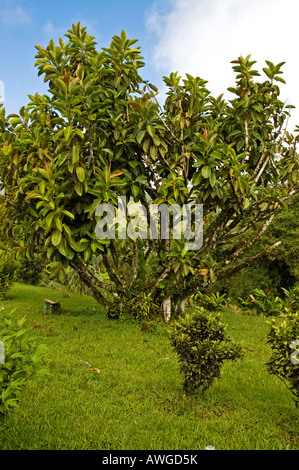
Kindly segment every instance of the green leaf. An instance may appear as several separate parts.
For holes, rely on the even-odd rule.
[[[293,170],[292,175],[292,179],[295,185],[296,184],[297,184],[299,180],[299,171],[298,169],[294,169],[296,170]]]
[[[58,246],[60,243],[62,239],[62,236],[61,232],[57,229],[55,229],[52,233],[51,239],[52,243],[54,246]]]
[[[158,92],[158,88],[152,84],[149,83],[149,86],[153,91]]]
[[[82,196],[83,192],[83,187],[82,183],[78,181],[75,185],[75,187],[74,188],[76,193],[80,196]]]
[[[74,220],[75,217],[74,216],[72,213],[66,210],[63,210],[62,213],[66,215],[73,220]]]
[[[62,232],[63,230],[62,222],[60,218],[56,218],[55,221],[56,226],[59,231]]]
[[[49,212],[45,219],[45,222],[48,230],[51,227],[54,215],[54,212]]]
[[[58,166],[61,166],[66,160],[70,155],[70,151],[65,151],[61,153],[58,158],[57,163]]]
[[[209,179],[211,186],[214,187],[214,184],[215,186],[217,180],[216,177],[215,173],[211,173]]]
[[[85,176],[86,176],[84,168],[80,167],[77,167],[76,170],[77,177],[80,183],[81,181],[81,183],[85,180]]]
[[[72,129],[73,130],[71,126],[67,126],[64,130],[64,134],[66,141],[68,141],[72,133]]]
[[[138,176],[135,180],[135,182],[137,182],[141,184],[146,185],[148,184],[147,177],[145,175],[142,175]]]
[[[48,173],[45,169],[39,168],[37,170],[44,178],[49,179],[49,177]]]
[[[78,129],[75,129],[75,133],[82,139],[84,139],[85,135],[82,130]]]
[[[149,150],[150,142],[151,142],[150,139],[146,139],[143,143],[142,146],[144,153],[147,154]]]
[[[243,204],[244,209],[247,210],[250,206],[250,202],[248,198],[245,198]]]
[[[148,126],[146,128],[148,133],[153,139],[155,135],[155,131],[154,129],[151,125],[147,125]]]
[[[268,207],[268,203],[264,202],[260,204],[259,207],[261,211],[265,211]]]
[[[43,159],[44,155],[44,152],[42,148],[38,148],[37,152],[40,159]]]
[[[145,130],[140,130],[142,131],[139,131],[136,137],[136,139],[138,143],[138,144],[142,144],[141,143],[145,135],[146,130],[145,132]]]
[[[210,177],[211,171],[210,167],[206,165],[206,167],[205,165],[202,169],[202,176],[207,179],[208,178]]]
[[[135,185],[132,185],[131,190],[134,197],[135,198],[137,198],[139,194],[139,187]]]
[[[61,79],[57,79],[56,78],[55,83],[58,87],[58,89],[59,87],[61,91],[62,90],[64,94],[67,94],[67,87],[66,83],[62,80]]]
[[[79,148],[75,145],[73,145],[72,154],[72,163],[75,164],[79,161]]]
[[[157,156],[157,147],[153,146],[151,146],[150,149],[150,155],[152,159],[152,160],[156,160]]]

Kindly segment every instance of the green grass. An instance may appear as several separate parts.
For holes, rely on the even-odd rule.
[[[202,450],[209,444],[220,450],[299,450],[298,424],[299,420],[299,410],[295,408],[291,394],[277,378],[269,375],[264,365],[270,356],[270,350],[265,340],[269,327],[265,318],[241,314],[230,310],[223,314],[223,320],[227,325],[227,333],[236,341],[243,340],[246,347],[244,359],[224,365],[221,376],[203,396],[185,396],[182,389],[183,382],[176,354],[172,350],[167,334],[166,326],[159,324],[152,332],[143,332],[139,323],[132,321],[109,321],[105,316],[105,312],[92,298],[76,295],[53,289],[16,284],[10,292],[9,298],[0,305],[9,311],[16,307],[15,315],[19,317],[26,315],[27,326],[31,326],[38,342],[46,344],[48,348],[46,363],[51,375],[37,378],[28,382],[17,409],[0,424],[0,450],[56,450],[60,449],[67,450]],[[64,313],[43,318],[43,301],[46,297],[61,302]],[[85,361],[101,371],[90,370]]]

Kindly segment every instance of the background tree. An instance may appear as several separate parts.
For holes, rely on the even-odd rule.
[[[277,248],[276,257],[272,256],[264,257],[254,264],[240,271],[228,278],[215,283],[210,288],[210,290],[226,293],[231,297],[237,297],[241,296],[246,297],[257,287],[272,294],[280,297],[284,297],[284,289],[291,289],[299,284],[299,270],[298,247],[299,234],[298,217],[297,215],[299,210],[298,205],[299,201],[298,194],[289,205],[288,209],[281,211],[277,214],[269,228],[260,241],[254,249],[256,254],[266,246],[273,245],[278,239],[283,241]]]
[[[253,250],[281,208],[286,206],[298,190],[298,159],[296,149],[297,139],[283,128],[289,112],[278,96],[282,63],[275,65],[267,60],[264,70],[266,81],[256,82],[257,73],[249,56],[232,62],[236,75],[235,87],[229,89],[236,97],[226,102],[221,95],[215,99],[206,87],[207,81],[187,74],[183,80],[175,72],[164,78],[169,93],[162,108],[157,101],[158,90],[139,76],[139,70],[144,64],[135,39],[129,40],[124,32],[112,38],[110,46],[97,52],[95,40],[79,25],[73,25],[66,35],[67,41],[60,40],[57,46],[52,39],[47,48],[37,46],[37,71],[49,85],[48,95],[29,95],[30,102],[20,110],[20,114],[7,116],[1,109],[1,144],[0,157],[2,186],[5,192],[5,201],[3,205],[3,229],[14,253],[24,252],[30,258],[37,250],[44,253],[57,271],[71,266],[99,302],[107,306],[109,316],[118,315],[136,296],[162,305],[165,321],[169,320],[171,312],[181,310],[190,294],[216,280],[224,279],[273,251],[277,242],[270,247],[262,246],[257,253]],[[194,252],[186,250],[183,240],[143,239],[136,233],[136,239],[99,240],[96,235],[96,207],[105,202],[117,206],[118,196],[141,203],[147,208],[151,202],[158,204],[204,204],[204,245]]]

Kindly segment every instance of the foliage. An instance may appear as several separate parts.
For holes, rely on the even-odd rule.
[[[299,313],[294,313],[287,310],[283,316],[283,321],[278,324],[276,323],[275,319],[272,320],[271,327],[268,337],[268,342],[270,345],[272,350],[272,354],[271,358],[267,364],[268,369],[270,373],[275,375],[283,381],[294,396],[296,407],[299,405]]]
[[[299,254],[298,250],[299,230],[298,220],[299,206],[299,198],[298,194],[288,206],[287,210],[277,214],[266,236],[266,242],[271,243],[278,238],[283,240],[283,243],[277,247],[276,263],[274,261],[273,263],[271,284],[275,283],[278,279],[279,284],[285,288],[291,288],[294,284],[299,283]],[[277,262],[278,270],[274,267]]]
[[[0,260],[0,300],[5,300],[6,296],[14,281],[17,279],[19,270],[19,263],[16,262],[11,260],[5,260],[7,261]]]
[[[152,298],[145,295],[145,293],[142,293],[138,296],[133,298],[128,305],[130,312],[133,316],[135,318],[141,321],[144,320],[148,320],[153,318],[157,318],[159,309],[158,305],[154,303]]]
[[[18,274],[18,278],[22,283],[34,285],[38,285],[41,280],[44,267],[43,259],[39,256],[35,256],[32,260],[27,259],[23,259],[20,263],[20,268]]]
[[[41,366],[41,360],[45,350],[44,345],[37,345],[35,339],[29,335],[29,329],[25,327],[26,317],[16,320],[13,315],[14,311],[8,314],[1,310],[0,313],[0,339],[4,346],[4,363],[0,365],[0,414],[5,414],[18,405],[20,394],[29,379],[35,375],[47,372]]]
[[[250,309],[254,309],[262,316],[268,316],[279,315],[282,313],[283,305],[283,300],[279,297],[272,294],[268,292],[267,288],[265,292],[261,289],[255,288],[252,294],[249,294],[247,298],[237,298],[239,305],[243,308]]]
[[[220,311],[231,305],[236,305],[243,310],[255,312],[262,317],[275,316],[282,314],[285,309],[289,310],[294,312],[298,310],[299,304],[299,290],[298,286],[295,286],[291,289],[282,288],[283,294],[281,297],[270,293],[268,289],[264,289],[256,288],[245,296],[234,298],[229,298],[226,294],[202,292],[198,292],[190,297],[191,305],[201,306],[207,310],[214,311]]]
[[[284,299],[285,303],[285,307],[291,311],[295,312],[297,311],[298,313],[299,309],[299,285],[295,285],[292,289],[288,290],[283,288],[282,290],[283,290],[285,298]]]
[[[207,314],[203,308],[199,308],[193,313],[188,314],[173,323],[170,338],[175,351],[178,354],[181,365],[181,371],[184,375],[184,388],[187,394],[193,394],[198,388],[204,391],[210,387],[215,378],[220,376],[221,367],[224,361],[236,359],[242,357],[242,348],[240,344],[236,344],[226,337],[225,328],[220,319],[220,315]]]
[[[215,311],[213,310],[218,311],[229,304],[231,300],[230,299],[226,294],[222,294],[222,296],[219,292],[213,293],[214,292],[210,293],[197,292],[197,293],[193,295],[190,300],[193,304],[194,301],[195,304],[200,302],[201,306],[203,306],[206,310]]]
[[[0,178],[5,197],[2,204],[4,237],[17,257],[23,251],[30,257],[40,248],[56,270],[58,264],[64,269],[73,268],[95,298],[113,312],[131,301],[134,295],[142,292],[156,303],[172,297],[179,304],[195,292],[218,280],[224,279],[266,256],[274,256],[278,240],[255,247],[262,238],[277,213],[288,205],[298,190],[298,161],[296,146],[299,139],[283,129],[290,110],[279,98],[283,63],[275,64],[266,60],[264,81],[260,79],[250,55],[232,61],[236,77],[235,86],[228,89],[234,96],[228,101],[212,96],[204,79],[187,74],[183,81],[177,72],[163,78],[168,90],[162,107],[157,100],[158,89],[143,79],[139,73],[144,64],[136,39],[128,39],[125,32],[113,37],[109,47],[98,51],[94,37],[88,35],[85,28],[78,24],[73,26],[57,46],[52,39],[47,47],[37,46],[36,65],[39,74],[48,85],[48,94],[29,95],[30,102],[18,114],[6,116],[4,108],[0,108]],[[194,215],[197,204],[204,204],[204,244],[193,252],[185,247],[186,236],[174,241],[172,229],[169,239],[144,239],[135,231],[133,238],[99,239],[96,234],[98,220],[96,209],[102,202],[117,206],[119,196],[127,202],[141,202],[147,210],[152,203],[167,206],[189,204]],[[105,268],[109,280],[101,280],[91,268],[95,257]],[[132,224],[136,217],[127,212],[128,221]]]
[[[64,450],[159,449],[203,449],[211,443],[220,450],[299,450],[298,413],[294,408],[292,396],[282,382],[268,372],[263,365],[269,358],[269,346],[265,341],[269,328],[266,321],[257,316],[241,315],[233,310],[225,309],[222,314],[227,330],[235,341],[245,339],[244,345],[245,357],[241,360],[224,364],[220,380],[209,390],[206,397],[182,394],[182,381],[177,354],[172,350],[167,333],[169,327],[162,322],[147,335],[142,331],[139,322],[123,319],[117,322],[107,321],[105,310],[92,297],[71,293],[66,298],[60,290],[17,283],[12,287],[10,298],[2,304],[9,310],[16,307],[14,318],[20,318],[25,311],[29,325],[36,323],[42,327],[33,331],[37,341],[48,344],[51,375],[28,382],[19,405],[18,412],[5,421],[0,433],[0,449],[5,450],[38,450],[43,449]],[[45,298],[59,300],[68,313],[64,315],[53,315],[46,318],[40,314],[40,301]],[[81,360],[86,361],[101,371],[90,370]]]

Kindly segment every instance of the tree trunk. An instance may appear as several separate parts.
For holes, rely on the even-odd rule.
[[[185,298],[180,302],[179,307],[179,313],[180,315],[184,315],[185,311],[185,307],[188,300],[188,297]]]
[[[171,316],[171,297],[169,296],[165,298],[162,303],[163,313],[163,315],[165,323],[169,323]]]

